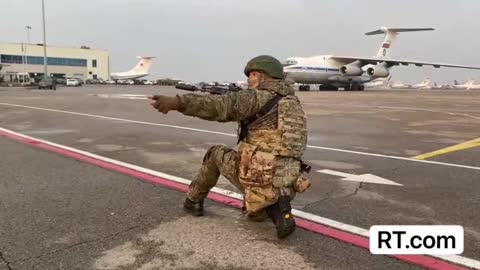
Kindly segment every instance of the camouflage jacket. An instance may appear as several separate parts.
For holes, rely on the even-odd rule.
[[[273,80],[262,83],[259,87],[259,90],[253,90],[249,89],[232,92],[227,95],[210,95],[188,94],[179,96],[180,100],[180,107],[179,111],[186,115],[192,116],[211,121],[226,122],[230,122],[234,121],[238,122],[249,118],[260,110],[266,103],[269,100],[277,93],[285,96],[290,95],[294,95],[294,90],[281,81]]]

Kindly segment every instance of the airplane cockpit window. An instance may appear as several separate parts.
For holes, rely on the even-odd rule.
[[[287,66],[296,65],[298,62],[296,60],[290,59],[285,60],[282,64],[285,68]]]

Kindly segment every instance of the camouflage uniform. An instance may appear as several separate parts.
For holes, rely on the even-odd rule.
[[[293,198],[296,190],[302,189],[302,187],[295,189],[294,185],[301,185],[306,183],[297,180],[303,180],[300,170],[300,159],[306,147],[306,122],[304,113],[293,89],[281,80],[270,79],[260,83],[257,90],[247,89],[221,96],[189,94],[178,96],[180,100],[179,111],[186,115],[198,117],[202,119],[221,122],[242,121],[257,113],[269,100],[277,94],[284,96],[283,100],[288,100],[287,104],[280,101],[267,115],[256,120],[248,126],[249,134],[244,142],[239,143],[239,152],[221,145],[211,147],[204,157],[202,166],[198,174],[191,183],[187,197],[194,202],[201,202],[208,194],[209,190],[215,186],[221,173],[226,178],[245,195],[246,207],[248,212],[253,213],[275,203],[279,196],[286,195]],[[247,161],[253,156],[242,159],[242,155],[251,155],[253,151],[264,153],[264,155],[255,157],[256,161],[266,159],[271,156],[270,161],[265,161],[259,171],[268,171],[273,172],[267,183],[261,184],[254,183],[255,177],[252,172],[258,172],[248,167],[257,166]],[[282,134],[278,132],[278,126],[281,121],[278,117],[278,107],[282,105],[286,121],[294,120],[287,128],[302,131],[288,139],[287,145],[277,144]],[[247,160],[246,164],[242,164],[242,160]],[[251,146],[255,147],[249,152]]]

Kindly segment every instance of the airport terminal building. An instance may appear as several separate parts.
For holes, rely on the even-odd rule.
[[[84,79],[102,79],[106,80],[110,78],[110,72],[109,55],[108,51],[95,49],[84,46],[77,48],[47,46],[47,55],[48,73],[56,77],[74,77]],[[14,81],[18,73],[27,73],[33,78],[44,74],[44,55],[43,44],[2,43],[0,43],[0,64],[2,67],[1,72],[5,81]]]

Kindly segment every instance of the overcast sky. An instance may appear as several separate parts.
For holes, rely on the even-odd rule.
[[[287,57],[332,54],[364,56],[374,56],[382,40],[382,36],[364,36],[365,32],[384,26],[397,27],[433,27],[437,31],[430,32],[401,34],[391,48],[392,57],[480,66],[480,19],[480,0],[404,0],[400,1],[376,0],[210,0],[46,0],[47,44],[61,46],[76,46],[85,45],[110,51],[112,72],[129,70],[136,62],[137,55],[153,55],[157,57],[149,78],[175,77],[194,82],[204,80],[244,80],[243,67],[250,58],[260,54],[270,54],[282,60]],[[21,42],[26,40],[25,24],[32,25],[31,40],[35,43],[42,43],[41,18],[41,0],[1,0],[0,31],[0,42]],[[428,76],[439,83],[450,82],[454,79],[464,81],[470,78],[480,79],[480,71],[407,67],[395,67],[392,72],[394,81],[417,82]]]

